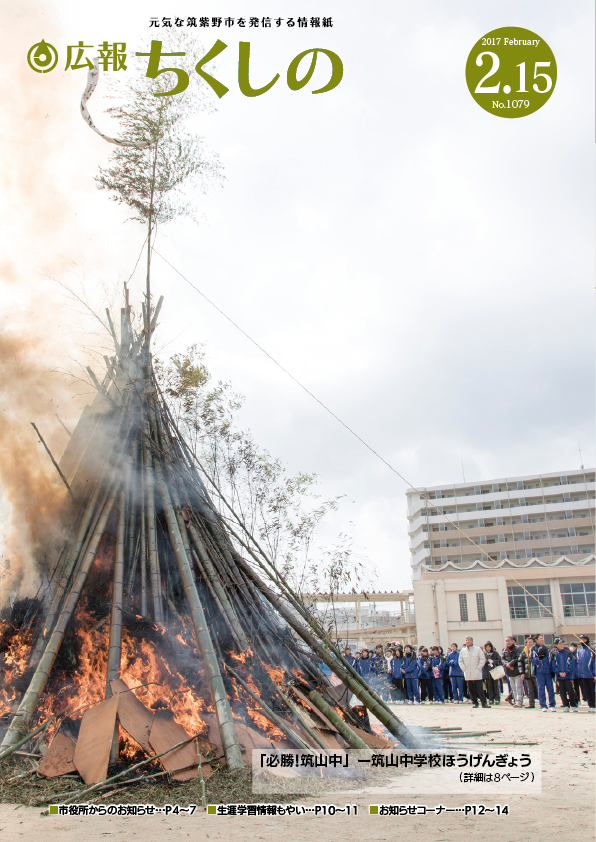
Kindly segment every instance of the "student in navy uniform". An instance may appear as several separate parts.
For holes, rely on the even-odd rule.
[[[442,646],[438,646],[438,651],[444,662],[443,675],[443,698],[447,701],[453,701],[453,692],[452,687],[450,681],[449,673],[449,669],[446,661],[446,657]]]
[[[443,677],[443,673],[445,666],[445,661],[440,655],[438,647],[434,645],[431,649],[429,661],[430,665],[430,670],[432,678],[432,687],[434,700],[438,703],[444,704]]]
[[[578,646],[574,641],[569,644],[569,649],[572,662],[571,667],[575,696],[579,705],[581,700],[580,691],[579,680],[577,676],[577,656]]]
[[[553,666],[558,683],[558,688],[564,712],[568,712],[571,708],[572,713],[578,711],[578,703],[575,693],[573,683],[573,666],[571,653],[566,647],[562,638],[555,638],[555,646],[552,653],[552,660]]]
[[[463,672],[459,665],[459,651],[456,643],[451,644],[451,650],[446,659],[446,673],[448,669],[449,679],[451,684],[454,703],[459,704],[463,704],[464,699],[463,695],[464,677]]]
[[[398,645],[395,649],[395,656],[391,663],[391,680],[394,690],[394,698],[397,704],[403,704],[407,702],[408,698],[405,689],[405,682],[402,671],[405,662],[404,655],[402,648]]]
[[[354,668],[355,668],[356,659],[352,656],[350,647],[346,647],[344,650],[343,654],[346,661]]]
[[[553,667],[551,658],[548,649],[544,644],[544,639],[543,635],[537,635],[535,645],[530,651],[530,659],[535,671],[535,675],[537,686],[539,703],[543,712],[556,712],[556,705],[553,682]],[[547,693],[548,695],[548,708],[547,705]]]
[[[387,674],[387,664],[383,648],[380,644],[376,646],[375,651],[371,658],[370,677],[370,684],[376,692],[383,700],[387,700],[387,691],[388,687]]]
[[[356,670],[363,679],[368,683],[369,681],[371,669],[371,660],[369,656],[369,650],[364,646],[361,651],[361,655],[358,661],[357,660]]]
[[[577,675],[583,699],[587,702],[589,711],[594,713],[595,709],[595,689],[594,685],[595,673],[595,655],[594,650],[590,645],[589,637],[583,633],[580,637],[581,644],[578,650],[577,657]]]
[[[430,703],[434,702],[432,682],[432,673],[428,649],[423,646],[419,648],[418,664],[419,670],[420,698],[422,704],[428,699]]]
[[[410,645],[404,646],[404,664],[402,668],[402,674],[404,678],[409,704],[420,704],[419,675],[419,665],[415,654]]]

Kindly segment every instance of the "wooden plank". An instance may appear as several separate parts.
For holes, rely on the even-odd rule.
[[[326,729],[317,729],[317,734],[327,747],[328,748],[336,750],[344,750],[344,746],[342,746],[336,736],[337,732],[332,732]]]
[[[160,754],[169,748],[185,740],[190,736],[180,724],[175,722],[173,713],[168,710],[159,710],[155,714],[150,734],[150,746],[156,754]],[[161,757],[160,761],[165,769],[171,772],[171,779],[179,781],[186,781],[198,777],[198,764],[200,760],[193,741],[173,752],[169,752]]]
[[[74,765],[87,786],[106,780],[110,753],[113,739],[119,700],[119,696],[115,695],[84,712],[74,754]]]
[[[112,693],[119,698],[118,707],[118,717],[121,725],[127,732],[148,754],[152,753],[149,737],[154,720],[154,716],[130,690],[124,681],[120,679],[115,679],[110,682]]]
[[[315,722],[317,717],[322,724],[318,724],[314,727],[321,728],[325,728],[334,732],[337,732],[337,728],[316,708],[312,704],[308,698],[296,686],[291,685],[292,690],[304,703],[311,712],[311,718],[314,713],[314,718]]]
[[[355,726],[351,723],[349,723],[351,730],[365,742],[370,748],[379,749],[385,749],[389,750],[393,748],[394,743],[381,736],[375,734],[371,734]]]
[[[72,736],[60,729],[55,734],[49,747],[44,757],[38,767],[37,772],[46,777],[50,778],[74,772],[76,771],[75,765],[73,761],[76,741]]]
[[[273,748],[271,740],[263,735],[255,729],[235,720],[234,721],[235,726],[238,737],[240,743],[244,745],[247,751],[250,752],[254,749],[269,749]]]

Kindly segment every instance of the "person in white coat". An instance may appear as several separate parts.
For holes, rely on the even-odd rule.
[[[483,686],[482,671],[486,661],[485,653],[481,647],[474,645],[472,637],[466,637],[465,644],[462,648],[459,655],[459,665],[464,674],[464,677],[467,682],[469,694],[474,708],[478,708],[479,700],[483,708],[489,709]]]

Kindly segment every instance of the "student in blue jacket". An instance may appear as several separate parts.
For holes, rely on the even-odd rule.
[[[402,670],[405,663],[404,653],[400,645],[395,648],[395,655],[391,662],[391,681],[393,685],[393,698],[398,704],[402,704],[406,703],[408,698],[405,689],[405,681]]]
[[[577,676],[583,698],[588,704],[589,711],[595,712],[595,654],[594,650],[590,645],[589,637],[585,634],[579,636],[581,643],[577,653]]]
[[[438,646],[431,647],[429,662],[430,664],[430,671],[432,678],[433,697],[436,702],[444,704],[443,673],[445,666],[445,661],[440,655]]]
[[[578,711],[578,705],[573,683],[573,671],[574,673],[573,660],[570,652],[565,646],[564,641],[560,638],[555,638],[555,646],[551,655],[552,663],[558,683],[558,687],[564,712],[569,712],[570,708],[573,713]]]
[[[404,663],[402,669],[402,676],[404,677],[409,704],[420,704],[419,677],[419,666],[415,654],[409,644],[404,647]]]
[[[449,675],[453,692],[453,697],[454,703],[462,704],[464,701],[463,695],[464,679],[464,675],[459,665],[459,651],[456,643],[451,644],[451,651],[447,656],[445,663],[446,668],[449,670]]]
[[[571,657],[572,676],[575,695],[579,705],[581,698],[580,688],[577,669],[577,656],[578,646],[573,640],[569,645],[569,649]]]
[[[550,655],[548,650],[544,643],[544,639],[543,635],[537,635],[535,645],[529,650],[530,660],[535,670],[535,675],[537,686],[539,703],[543,712],[548,712],[549,708],[551,712],[556,712],[556,706],[553,682],[553,667]],[[548,708],[546,696],[548,693]]]
[[[420,645],[419,650],[418,658],[420,693],[421,703],[424,703],[428,697],[430,703],[433,703],[434,699],[432,681],[432,671],[430,665],[429,650],[425,647]]]
[[[350,647],[346,647],[344,650],[343,654],[346,661],[354,668],[355,668],[356,659],[352,656]]]
[[[368,683],[370,678],[371,668],[371,660],[369,656],[369,650],[366,648],[362,648],[360,657],[355,668],[361,677]]]

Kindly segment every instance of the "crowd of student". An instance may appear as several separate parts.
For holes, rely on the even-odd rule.
[[[531,635],[520,648],[512,637],[506,637],[506,645],[500,654],[488,640],[482,648],[474,645],[472,637],[468,637],[461,651],[455,642],[447,654],[441,646],[419,646],[416,652],[411,645],[378,645],[374,651],[364,648],[353,655],[350,648],[345,649],[344,656],[369,685],[386,701],[399,704],[443,703],[450,702],[460,704],[467,702],[486,708],[500,703],[503,692],[507,692],[504,701],[517,708],[523,708],[523,698],[527,697],[527,708],[534,708],[537,699],[542,712],[556,711],[555,690],[560,694],[563,711],[577,712],[581,696],[591,712],[595,711],[595,653],[587,635],[581,635],[579,646],[574,643],[568,645],[558,637],[552,647],[545,646],[543,635]]]

